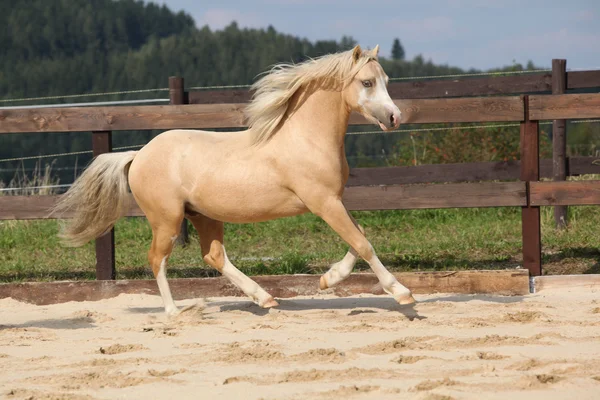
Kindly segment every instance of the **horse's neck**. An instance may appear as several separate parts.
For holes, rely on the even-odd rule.
[[[344,139],[347,129],[350,112],[343,103],[342,94],[338,91],[332,91],[319,89],[313,90],[300,90],[293,98],[288,109],[287,118],[282,127],[288,135],[303,136],[309,141],[322,148],[327,147],[343,148]]]

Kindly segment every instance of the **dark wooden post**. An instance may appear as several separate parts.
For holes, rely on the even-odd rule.
[[[525,116],[520,128],[521,171],[520,172],[520,179],[526,182],[527,190],[527,206],[522,207],[522,238],[523,266],[529,270],[531,276],[538,276],[542,274],[541,259],[541,238],[540,207],[534,207],[530,205],[530,181],[539,181],[539,125],[538,121],[529,121],[529,100],[528,96],[522,96],[525,108]]]
[[[171,76],[173,77],[169,77],[169,86],[170,104],[175,105],[181,105],[186,103],[186,99],[184,87],[184,79],[181,77]],[[188,226],[187,220],[185,218],[182,222],[179,235],[177,239],[176,243],[180,245],[185,246],[189,243]]]
[[[565,181],[567,174],[566,141],[566,120],[553,120],[553,181]],[[567,86],[566,64],[566,60],[562,59],[552,59],[552,94],[564,94]],[[554,214],[556,227],[560,229],[567,227],[567,206],[554,206]]]
[[[114,229],[111,230],[95,240],[96,254],[96,276],[98,280],[114,280],[116,277],[115,260]],[[92,141],[93,157],[112,151],[112,131],[98,131],[92,133]]]

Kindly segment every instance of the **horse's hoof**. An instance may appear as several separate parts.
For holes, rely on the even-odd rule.
[[[272,297],[260,306],[263,308],[270,308],[279,306],[279,303]]]
[[[174,318],[181,314],[182,310],[181,310],[177,308],[173,309],[165,310],[165,313],[168,318]]]
[[[324,290],[328,288],[328,285],[325,277],[324,275],[320,277],[319,285],[320,289],[320,290]]]
[[[407,305],[416,303],[416,301],[412,295],[413,294],[409,294],[401,297],[396,297],[395,300],[401,305]]]

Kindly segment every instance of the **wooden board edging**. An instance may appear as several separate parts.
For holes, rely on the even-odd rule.
[[[533,281],[532,288],[534,293],[552,289],[600,289],[600,274],[581,274],[579,275],[549,275],[533,277]]]
[[[394,273],[398,280],[417,294],[447,293],[468,294],[524,295],[530,294],[528,270],[479,270],[474,271],[422,272],[412,272]],[[138,294],[159,295],[155,279],[145,280],[84,281],[35,282],[0,284],[0,299],[7,298],[38,305],[45,305],[76,301],[97,301],[114,297],[123,294]],[[323,291],[319,290],[320,275],[284,275],[256,276],[250,277],[276,298],[286,298],[324,294],[332,294],[342,297],[365,293],[379,295],[386,295],[382,290],[375,275],[371,273],[356,273],[337,286]],[[169,281],[175,300],[194,298],[229,296],[246,297],[224,277],[215,278],[193,278],[171,279]]]

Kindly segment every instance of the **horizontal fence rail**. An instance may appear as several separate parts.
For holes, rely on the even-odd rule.
[[[599,116],[600,106],[600,96],[596,93],[592,94],[573,94],[551,95],[542,95],[530,96],[530,100],[529,118],[533,120],[577,119],[578,118],[595,118]]]
[[[200,104],[196,105],[130,106],[70,108],[22,109],[0,110],[0,133],[58,132],[105,131],[166,129],[177,129],[244,128],[246,123],[243,111],[245,104]],[[509,121],[520,121],[525,117],[522,99],[517,96],[497,98],[468,98],[412,100],[394,100],[402,113],[402,123],[482,122]],[[365,118],[353,112],[350,119],[350,124],[371,124]]]
[[[503,76],[451,79],[440,79],[409,82],[391,82],[388,86],[388,92],[392,98],[415,99],[462,97],[497,95],[528,94],[550,92],[552,88],[552,73],[539,73],[516,76]],[[189,104],[208,104],[241,103],[250,102],[252,93],[248,90],[197,90],[189,92]],[[600,87],[600,70],[596,71],[581,71],[567,72],[567,90],[573,90]]]
[[[246,124],[243,112],[244,104],[198,104],[193,105],[135,106],[89,107],[0,110],[0,133],[59,132],[103,131],[167,129],[177,129],[244,128]],[[394,100],[402,113],[402,124],[411,124],[473,122],[524,121],[525,115],[522,96],[509,96],[508,97]],[[530,108],[528,116],[530,120],[573,119],[578,118],[597,118],[600,113],[600,97],[595,94],[536,95],[530,97]],[[353,112],[350,119],[350,124],[371,124],[363,117]]]
[[[350,187],[345,190],[343,197],[344,204],[351,210],[375,210],[478,207],[526,206],[526,184],[522,182],[484,182],[482,183],[467,183],[401,186],[362,186]],[[56,218],[56,216],[49,216],[49,211],[60,198],[59,194],[46,196],[0,196],[0,220],[18,220]],[[131,207],[125,216],[138,217],[145,216],[130,195],[130,201]],[[67,213],[63,216],[69,218],[73,214]]]
[[[346,186],[393,185],[401,185],[427,183],[460,182],[495,180],[519,180],[521,164],[520,160],[512,160],[510,161],[443,164],[432,164],[412,166],[358,168],[350,169],[350,176]],[[567,176],[574,176],[590,174],[600,174],[600,158],[594,157],[575,157],[567,159]],[[552,178],[552,160],[545,159],[540,161],[540,178]]]
[[[569,205],[591,205],[600,204],[600,181],[565,181],[561,182],[530,182],[530,204],[538,206]]]

